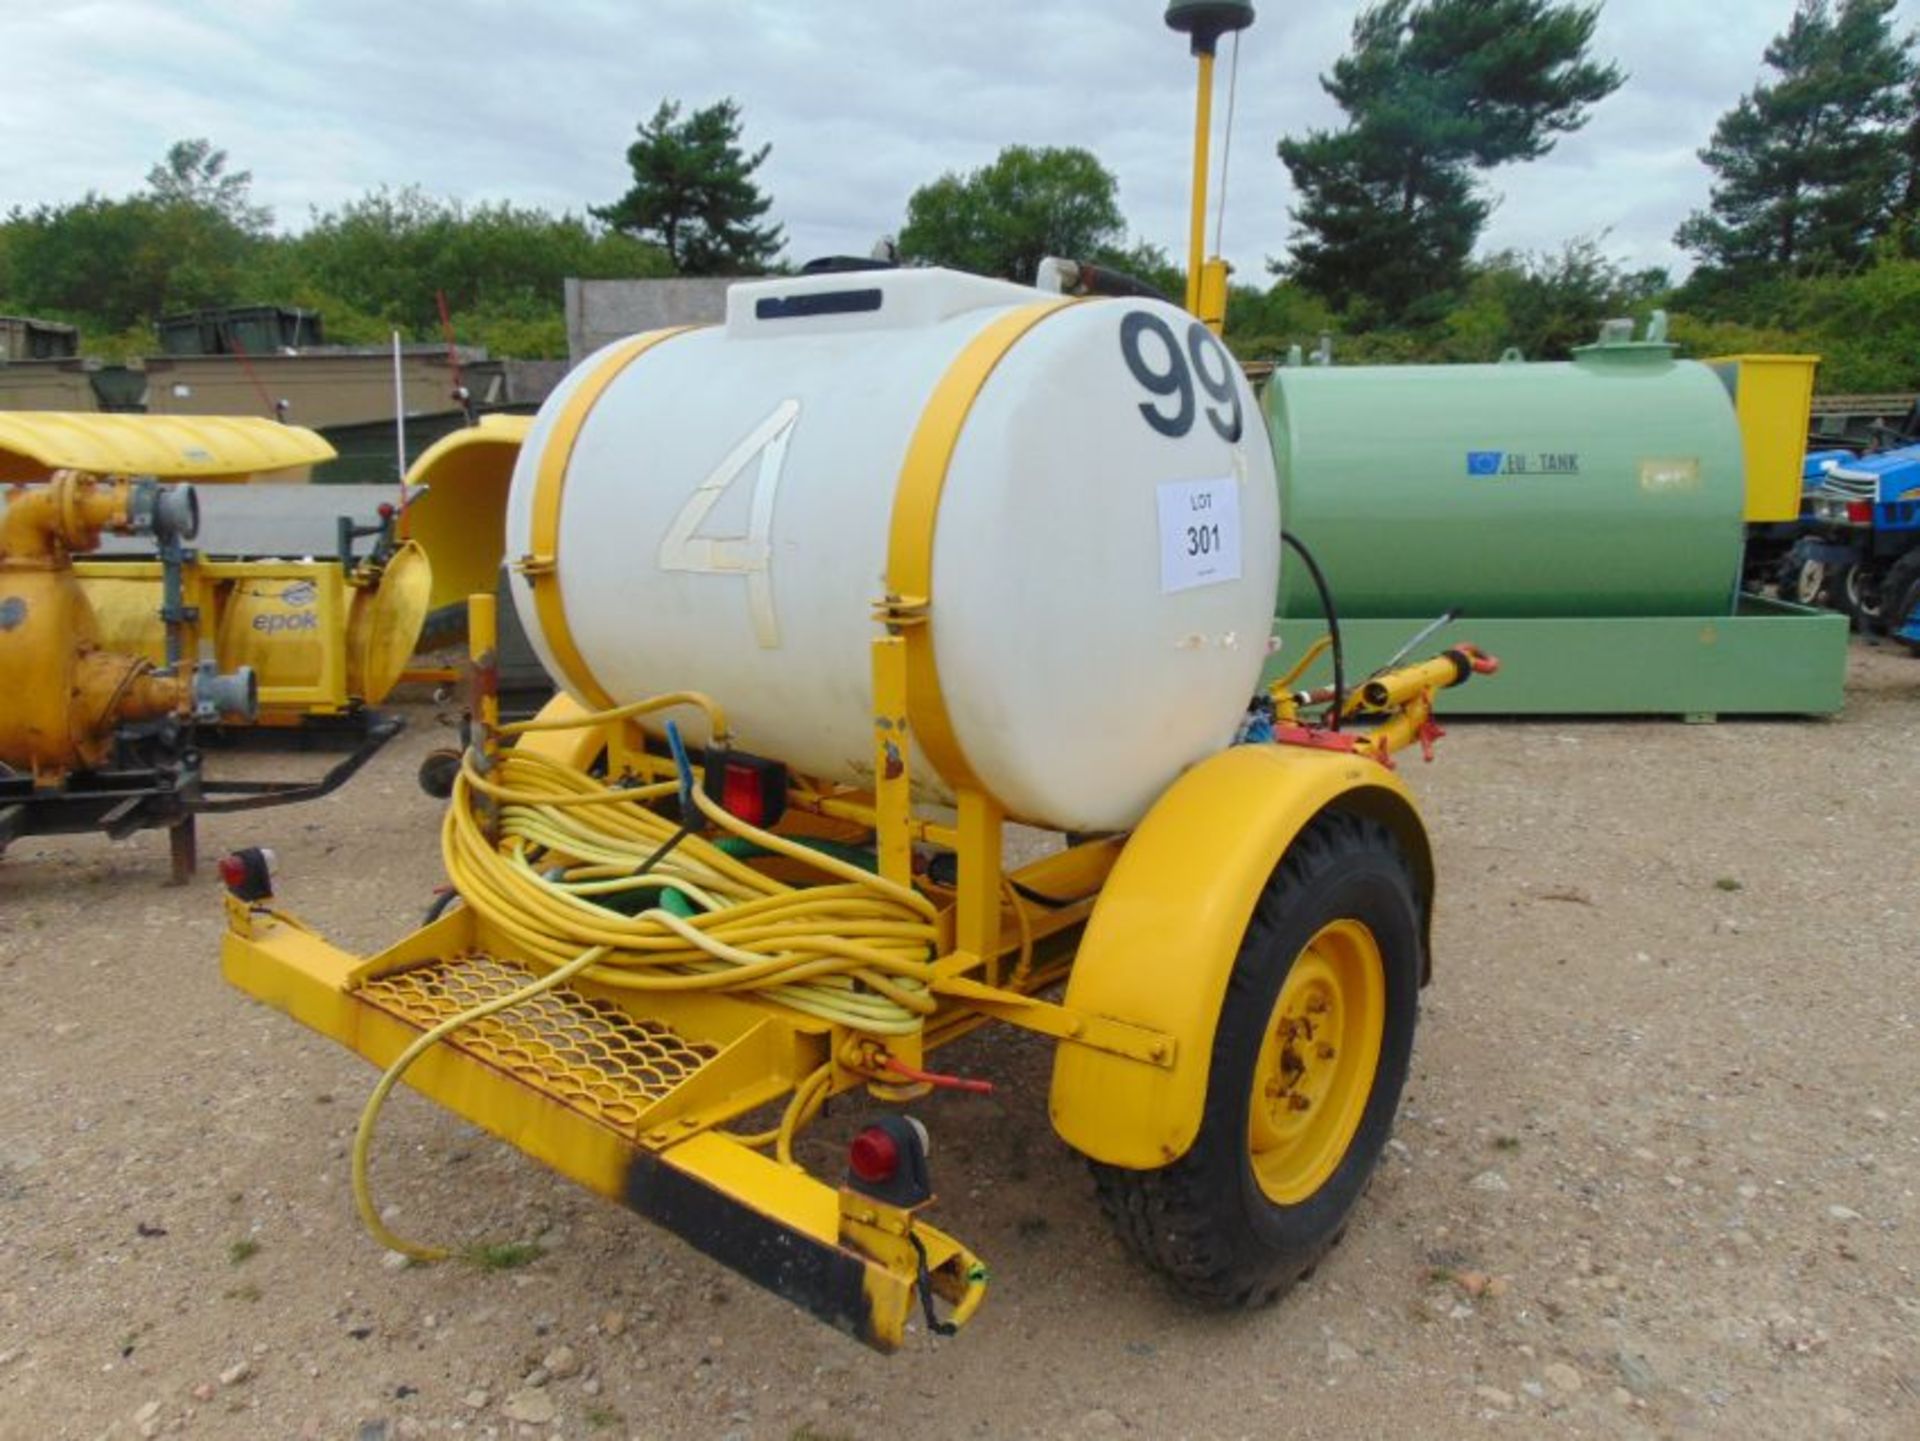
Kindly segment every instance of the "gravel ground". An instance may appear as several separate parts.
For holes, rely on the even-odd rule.
[[[398,1226],[423,1238],[536,1240],[543,1253],[524,1267],[396,1269],[358,1229],[348,1195],[346,1146],[371,1070],[219,981],[216,883],[168,890],[163,839],[24,841],[0,863],[0,1433],[2,1437],[306,1438],[723,1436],[797,1438],[1001,1437],[1920,1436],[1920,1074],[1914,985],[1920,950],[1920,660],[1856,645],[1846,715],[1833,723],[1459,723],[1432,768],[1413,765],[1443,867],[1435,969],[1396,1139],[1343,1247],[1277,1308],[1226,1318],[1186,1310],[1124,1256],[1100,1221],[1085,1168],[1051,1137],[1044,1110],[1049,1051],[1030,1037],[985,1032],[944,1055],[1004,1083],[996,1098],[941,1097],[926,1108],[945,1191],[937,1220],[994,1263],[995,1293],[967,1333],[879,1358],[409,1094],[396,1097],[383,1128],[375,1178]],[[202,852],[262,840],[279,848],[285,901],[343,945],[373,949],[411,928],[439,877],[434,804],[413,788],[413,765],[438,735],[424,706],[410,732],[342,793],[312,806],[206,825]]]

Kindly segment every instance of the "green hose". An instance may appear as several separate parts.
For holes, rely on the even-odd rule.
[[[617,914],[631,916],[654,905],[682,919],[694,919],[702,913],[694,902],[678,889],[666,884],[648,885],[647,878],[639,877],[633,886],[590,896],[594,903]],[[877,857],[872,849],[821,838],[792,837],[797,844],[877,874]],[[774,854],[746,837],[726,836],[714,841],[716,848],[735,859],[749,860]]]

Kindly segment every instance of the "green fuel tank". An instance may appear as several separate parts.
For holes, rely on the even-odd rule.
[[[1659,316],[1639,342],[1626,322],[1613,322],[1570,362],[1388,367],[1284,366],[1272,374],[1263,403],[1282,481],[1282,523],[1315,553],[1343,618],[1428,617],[1457,606],[1465,617],[1726,616],[1737,596],[1743,544],[1743,452],[1735,411],[1722,381],[1705,364],[1675,360]],[[1322,614],[1307,568],[1289,560],[1283,569],[1279,613],[1288,619]]]

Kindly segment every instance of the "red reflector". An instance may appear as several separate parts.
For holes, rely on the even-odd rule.
[[[377,509],[377,513],[380,519],[384,521],[392,519],[396,512],[395,506],[389,502],[382,502]]]
[[[750,767],[730,764],[725,769],[721,804],[728,813],[753,825],[765,825],[764,793],[760,774]]]
[[[1849,522],[1860,524],[1870,524],[1873,518],[1873,504],[1869,501],[1849,501],[1846,506],[1846,517]]]
[[[893,1137],[876,1125],[860,1131],[854,1138],[849,1147],[849,1167],[856,1178],[870,1185],[880,1185],[891,1181],[898,1171],[901,1159],[899,1149]]]
[[[249,847],[223,856],[216,866],[223,884],[231,895],[241,901],[253,903],[272,897],[272,869],[275,857],[269,848]]]

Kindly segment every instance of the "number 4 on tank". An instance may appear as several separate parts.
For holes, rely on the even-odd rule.
[[[745,576],[755,638],[762,648],[776,648],[780,642],[770,578],[772,515],[787,448],[801,409],[797,400],[784,400],[716,466],[682,506],[659,545],[657,564],[661,570]],[[746,535],[708,536],[694,533],[726,491],[758,457],[750,504]]]

